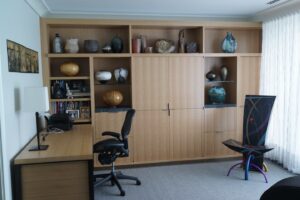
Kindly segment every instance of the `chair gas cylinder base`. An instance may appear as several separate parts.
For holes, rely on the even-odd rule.
[[[245,173],[245,180],[248,180],[249,176],[249,171],[252,170],[260,172],[264,177],[266,184],[268,181],[266,175],[263,169],[268,170],[266,166],[263,161],[263,154],[273,149],[265,145],[265,140],[268,124],[272,109],[275,100],[275,96],[248,95],[246,95],[244,107],[243,130],[243,142],[241,142],[231,139],[224,141],[223,144],[232,150],[237,152],[243,154],[243,161],[236,164],[231,167],[226,175],[229,176],[231,172],[235,167],[240,166],[244,167]]]
[[[102,174],[94,174],[94,187],[99,186],[109,181],[110,181],[112,186],[117,185],[121,196],[125,196],[125,192],[120,184],[119,180],[123,179],[136,181],[136,185],[141,185],[141,181],[137,178],[132,176],[128,176],[116,171],[114,161],[119,157],[129,157],[128,142],[128,136],[130,132],[132,122],[135,111],[134,109],[130,109],[126,114],[125,120],[122,128],[121,133],[111,132],[103,132],[101,136],[111,136],[111,138],[103,140],[95,144],[93,148],[94,149],[94,153],[98,153],[98,159],[101,164],[106,165],[110,164],[112,165],[110,173]],[[102,179],[98,181],[97,179]]]

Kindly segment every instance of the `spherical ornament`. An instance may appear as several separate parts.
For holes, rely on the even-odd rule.
[[[112,106],[116,106],[120,104],[123,100],[123,96],[122,93],[116,90],[114,90],[106,92],[103,96],[103,100],[107,105]]]
[[[70,76],[76,76],[79,72],[79,65],[73,62],[67,62],[69,63],[65,63],[60,66],[60,71],[63,75]]]
[[[225,102],[226,94],[226,93],[225,89],[221,86],[215,86],[211,87],[208,91],[208,94],[210,102],[214,104],[221,104]]]
[[[109,71],[102,70],[97,72],[96,71],[95,78],[95,79],[99,81],[101,84],[106,84],[110,79],[111,81],[112,75],[113,74]]]

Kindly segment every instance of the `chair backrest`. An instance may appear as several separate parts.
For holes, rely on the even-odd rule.
[[[243,131],[243,144],[257,146],[265,145],[265,138],[269,120],[274,102],[276,97],[274,96],[249,95],[246,95],[244,108]]]
[[[125,145],[125,149],[128,149],[128,136],[130,132],[133,118],[135,114],[135,110],[133,109],[131,109],[127,111],[126,115],[121,131],[122,139]]]

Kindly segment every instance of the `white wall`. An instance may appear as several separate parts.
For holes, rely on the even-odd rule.
[[[34,50],[38,51],[40,57],[40,35],[39,16],[26,4],[24,0],[0,0],[0,48],[1,56],[0,60],[1,64],[0,81],[0,89],[2,93],[2,99],[0,99],[1,123],[1,135],[3,146],[3,154],[5,189],[5,200],[11,200],[12,196],[10,172],[10,161],[15,155],[29,140],[35,133],[35,122],[34,113],[21,113],[19,109],[20,109],[19,95],[24,87],[29,86],[42,86],[42,74],[41,61],[39,64],[39,74],[27,73],[18,73],[8,72],[8,68],[6,42],[7,39],[14,41]]]

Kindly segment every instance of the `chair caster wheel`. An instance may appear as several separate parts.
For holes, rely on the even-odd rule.
[[[120,196],[125,196],[125,191],[121,191],[120,194]]]
[[[137,180],[136,183],[136,185],[141,185],[141,181]]]

